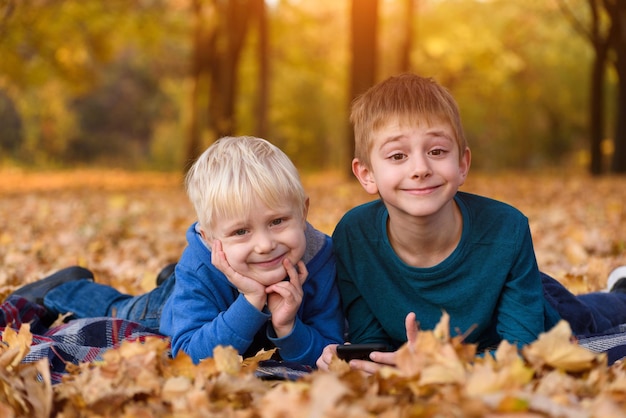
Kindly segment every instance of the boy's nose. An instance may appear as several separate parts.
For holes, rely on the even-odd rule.
[[[269,233],[259,232],[255,238],[255,251],[259,253],[265,253],[269,252],[273,249],[274,245],[274,241]]]
[[[412,157],[412,177],[427,177],[432,173],[428,158],[422,155],[416,155]]]

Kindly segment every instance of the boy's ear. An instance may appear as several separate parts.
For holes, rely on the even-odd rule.
[[[378,189],[375,180],[369,167],[364,164],[355,157],[352,162],[352,170],[354,174],[359,181],[366,192],[370,194],[378,194]]]
[[[213,246],[212,245],[212,241],[213,241],[206,232],[204,228],[201,226],[200,225],[199,229],[202,239],[206,242],[209,247]]]
[[[306,227],[306,221],[308,214],[310,200],[308,196],[305,201],[305,207],[303,213],[303,220],[305,224],[305,229]]]
[[[471,152],[469,148],[470,147],[466,147],[464,152],[462,156],[461,157],[459,165],[459,173],[461,178],[461,182],[460,185],[464,184],[465,181],[469,172],[469,170],[471,163]]]

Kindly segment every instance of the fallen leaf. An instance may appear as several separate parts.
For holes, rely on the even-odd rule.
[[[572,340],[572,333],[569,324],[565,321],[561,320],[549,331],[541,334],[537,340],[523,348],[523,354],[529,361],[539,367],[546,365],[566,371],[577,372],[591,369],[598,363],[605,359],[605,355],[596,354],[571,342]]]

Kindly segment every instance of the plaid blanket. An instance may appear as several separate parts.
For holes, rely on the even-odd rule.
[[[143,341],[146,337],[153,336],[165,337],[156,333],[135,322],[110,317],[75,319],[65,324],[48,329],[41,321],[46,312],[44,307],[30,302],[20,297],[11,296],[0,305],[0,340],[3,334],[5,327],[9,326],[18,330],[22,323],[30,323],[33,340],[30,351],[22,361],[27,362],[32,362],[48,357],[51,369],[51,377],[52,383],[59,383],[65,371],[66,363],[78,364],[102,359],[102,355],[105,351],[118,346],[125,340],[134,341]]]
[[[606,353],[607,355],[608,363],[611,364],[626,357],[626,324],[622,324],[603,333],[591,335],[579,336],[577,337],[579,345],[597,353]]]

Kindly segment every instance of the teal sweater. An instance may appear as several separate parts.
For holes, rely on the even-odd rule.
[[[396,348],[406,342],[404,319],[409,312],[415,312],[421,330],[433,329],[440,320],[444,310],[449,314],[452,335],[469,333],[465,341],[478,344],[480,350],[494,347],[503,339],[520,346],[534,341],[540,333],[554,325],[559,318],[558,314],[545,300],[540,276],[535,257],[527,218],[516,209],[504,203],[459,191],[455,198],[463,217],[462,239],[449,257],[434,267],[418,268],[405,264],[395,253],[389,242],[386,230],[388,212],[380,200],[364,204],[349,211],[338,224],[333,234],[333,243],[337,258],[338,285],[349,326],[349,340],[353,343],[382,342]]]

